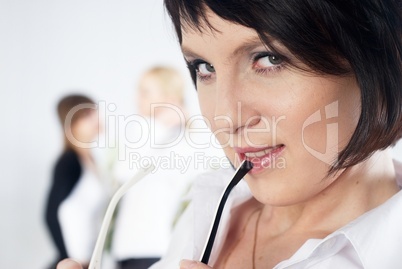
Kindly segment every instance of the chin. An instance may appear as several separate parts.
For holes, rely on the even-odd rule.
[[[300,203],[308,199],[308,189],[303,189],[303,186],[296,184],[295,180],[302,180],[300,176],[294,175],[285,169],[281,170],[275,169],[268,172],[255,175],[247,175],[245,179],[254,198],[262,204],[276,206],[288,206]]]

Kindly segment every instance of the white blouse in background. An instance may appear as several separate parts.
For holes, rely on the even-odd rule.
[[[169,246],[172,236],[173,224],[182,200],[182,196],[187,193],[195,176],[212,169],[211,165],[197,163],[197,155],[203,159],[212,156],[224,156],[223,151],[218,149],[214,151],[209,150],[194,149],[182,135],[187,134],[187,130],[179,127],[167,127],[155,121],[153,128],[140,132],[136,129],[127,129],[126,134],[134,141],[139,141],[138,136],[152,138],[157,146],[150,144],[150,140],[139,148],[125,148],[128,158],[117,161],[114,165],[115,177],[122,183],[131,178],[145,161],[154,163],[157,169],[150,174],[129,191],[120,202],[114,228],[111,250],[112,257],[118,261],[130,259],[153,258],[164,256]],[[199,135],[193,141],[198,141]]]
[[[400,191],[383,204],[367,212],[358,218],[324,238],[307,240],[297,252],[290,258],[276,265],[273,269],[300,269],[304,268],[317,269],[402,269],[402,191]],[[176,227],[174,236],[167,254],[161,261],[154,265],[150,269],[177,269],[181,259],[188,259],[199,260],[208,235],[211,223],[213,219],[217,203],[224,188],[233,175],[234,170],[228,169],[201,176],[194,184],[192,195],[192,201]],[[231,210],[251,198],[251,194],[246,183],[242,180],[230,195],[224,210],[209,264],[214,264],[221,249],[228,231]],[[398,184],[402,187],[402,165],[395,162]]]
[[[58,212],[58,216],[66,249],[69,257],[81,262],[89,262],[95,245],[98,233],[100,229],[102,219],[105,212],[106,204],[109,196],[103,183],[95,174],[92,170],[82,167],[82,174],[79,180],[69,196],[61,204]]]

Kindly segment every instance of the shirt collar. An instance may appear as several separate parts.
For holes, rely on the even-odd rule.
[[[381,205],[369,211],[347,225],[335,232],[333,236],[343,235],[352,245],[365,268],[390,268],[394,265],[400,262],[401,258],[398,254],[402,248],[402,236],[401,232],[402,222],[402,191],[400,191]],[[397,182],[400,187],[402,186],[402,164],[394,160],[394,165],[397,177]]]
[[[399,264],[401,259],[399,253],[402,248],[402,235],[400,232],[402,225],[402,190],[396,194],[381,205],[367,212],[353,221],[323,239],[313,239],[309,240],[289,259],[278,264],[275,268],[309,268],[310,265],[326,259],[338,253],[343,252],[351,265],[350,268],[394,268],[395,264]],[[402,187],[402,164],[394,160],[394,165],[396,172],[398,185]]]
[[[395,264],[397,259],[400,260],[400,255],[396,254],[402,249],[402,236],[400,232],[402,225],[402,190],[381,205],[371,210],[323,239],[310,239],[288,260],[282,262],[274,268],[307,268],[307,265],[326,258],[341,251],[349,252],[348,259],[352,262],[358,263],[365,268],[390,268]],[[201,177],[194,183],[192,196],[195,210],[195,224],[194,251],[195,258],[199,257],[209,231],[209,226],[205,226],[205,223],[212,223],[215,211],[223,186],[226,186],[235,170],[230,169],[224,169]],[[251,194],[246,183],[242,181],[233,190],[224,209],[233,208],[251,198]],[[223,212],[222,219],[215,243],[213,253],[219,253],[227,232],[223,227],[227,226],[230,218],[230,209]],[[402,187],[402,164],[394,160],[398,184]],[[213,254],[211,258],[211,263],[215,261],[217,257]]]

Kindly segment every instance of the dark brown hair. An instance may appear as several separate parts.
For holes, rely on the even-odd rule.
[[[64,141],[64,150],[74,150],[74,146],[71,143],[67,137],[64,129],[68,114],[71,110],[79,105],[87,104],[92,105],[95,109],[95,104],[93,100],[86,96],[82,95],[75,94],[73,95],[68,95],[62,98],[58,103],[57,107],[57,111],[60,123],[63,129]],[[87,115],[91,108],[83,108],[85,109],[80,109],[75,112],[72,116],[71,121],[71,126],[73,126],[78,119]]]
[[[402,46],[401,42],[402,32],[401,0],[234,0],[165,0],[165,6],[173,22],[180,44],[182,40],[182,30],[188,27],[201,32],[205,26],[213,30],[207,19],[206,13],[209,9],[225,20],[256,30],[263,42],[275,52],[281,54],[269,44],[274,39],[279,41],[314,72],[323,74],[340,75],[352,74],[356,77],[361,93],[361,115],[355,131],[348,144],[342,151],[330,171],[331,172],[354,165],[364,160],[377,150],[384,149],[396,143],[402,137],[402,68],[401,64]],[[196,85],[195,70],[189,70]]]

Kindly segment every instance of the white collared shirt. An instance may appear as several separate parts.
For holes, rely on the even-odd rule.
[[[367,212],[353,221],[322,239],[308,239],[293,256],[288,259],[277,264],[273,269],[299,269],[303,268],[316,269],[402,269],[402,190],[379,206]],[[234,171],[229,169],[203,175],[195,182],[192,195],[192,202],[183,215],[177,226],[167,255],[158,263],[151,267],[151,269],[177,269],[180,259],[187,259],[199,260],[214,216],[216,206],[222,191],[232,176]],[[215,263],[225,240],[228,230],[230,219],[231,209],[237,206],[251,198],[251,193],[245,182],[241,181],[237,187],[233,190],[225,206],[210,260],[210,265]],[[395,162],[398,185],[402,187],[402,164]]]

